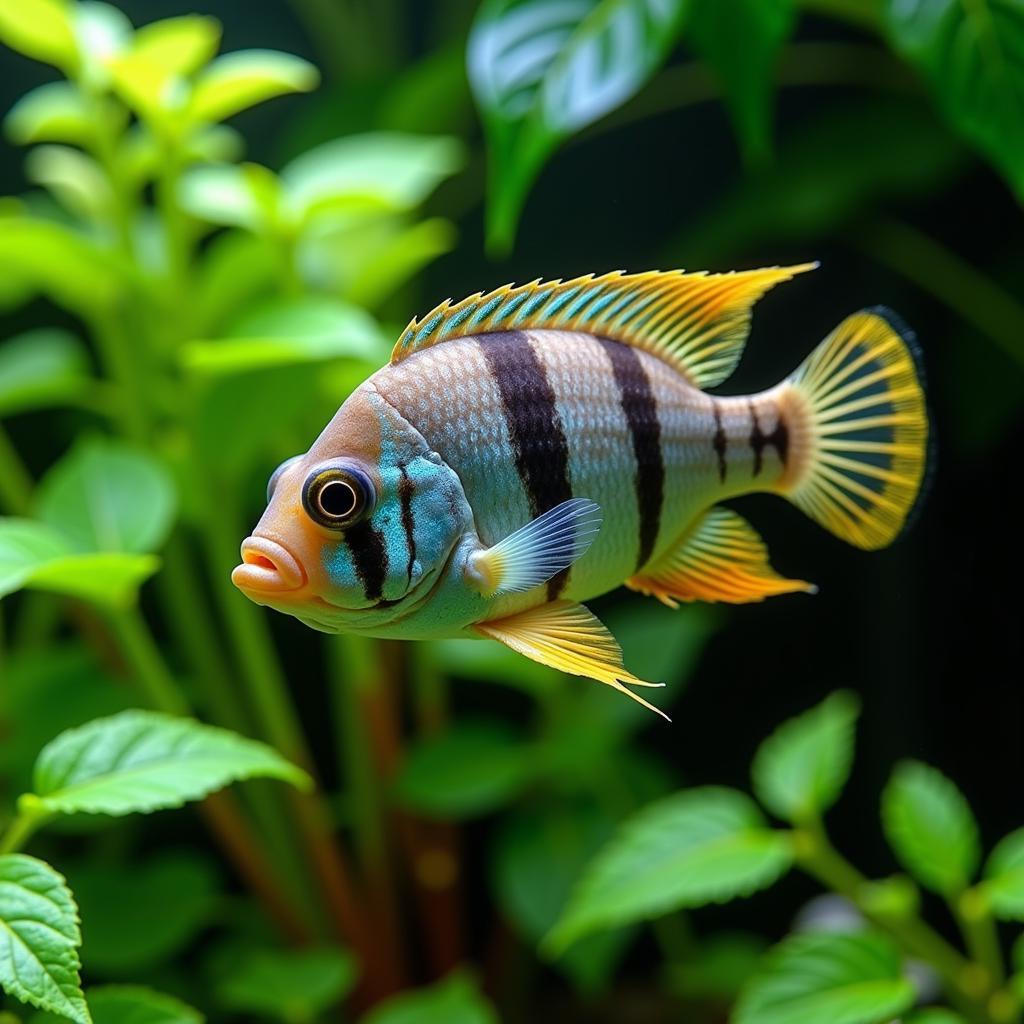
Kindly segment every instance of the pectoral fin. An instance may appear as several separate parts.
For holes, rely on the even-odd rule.
[[[588,499],[574,498],[557,505],[492,547],[475,552],[467,563],[467,576],[485,597],[526,591],[545,582],[570,565],[586,552],[600,528],[601,520],[600,506]]]
[[[568,601],[550,602],[506,618],[479,623],[474,628],[483,635],[495,639],[532,660],[570,674],[592,678],[611,686],[668,720],[668,715],[627,688],[624,683],[648,687],[664,685],[642,680],[627,671],[623,665],[621,649],[612,635],[600,621],[584,606]]]
[[[805,581],[785,579],[770,566],[766,545],[750,524],[734,512],[722,507],[713,507],[704,514],[687,533],[676,549],[642,572],[626,581],[628,587],[657,598],[669,607],[677,607],[679,602],[696,601],[742,603],[759,601],[769,596],[796,591],[815,592],[816,588]]]

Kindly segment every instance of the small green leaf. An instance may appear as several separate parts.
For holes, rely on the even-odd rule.
[[[70,11],[71,5],[63,0],[0,0],[0,42],[36,60],[52,64],[66,70],[73,70],[77,61],[77,48]]]
[[[921,762],[907,761],[897,766],[883,793],[882,802],[883,826],[890,845],[905,868],[923,885],[947,897],[954,896],[968,886],[976,873],[980,857],[978,829],[969,805],[954,783],[937,770]]]
[[[816,933],[799,934],[784,941],[768,955],[761,970],[744,988],[731,1019],[732,1024],[851,1024],[886,1024],[913,1005],[916,994],[912,982],[901,976],[900,954],[885,937],[866,931],[858,934]]]
[[[107,177],[95,159],[78,149],[62,145],[46,145],[37,147],[30,152],[25,163],[26,178],[46,188],[67,211],[84,221],[102,222],[113,206],[113,195]]]
[[[84,600],[110,608],[127,608],[135,604],[140,586],[159,570],[160,559],[153,555],[118,552],[97,552],[71,555],[52,559],[36,568],[27,582],[26,586]]]
[[[402,993],[387,999],[361,1018],[359,1024],[466,1024],[498,1024],[498,1016],[493,1008],[470,979],[460,973],[455,973],[431,987]]]
[[[582,877],[560,920],[545,942],[550,952],[559,953],[577,939],[597,929],[650,919],[680,908],[723,902],[768,886],[788,870],[794,860],[789,834],[766,827],[758,808],[745,794],[724,788],[708,787],[684,791],[650,805],[626,821]]]
[[[0,346],[0,417],[26,411],[54,406],[78,397],[89,384],[87,356],[83,344],[72,333],[56,328],[38,328],[10,338]]]
[[[203,15],[192,14],[158,20],[140,28],[135,32],[131,49],[132,56],[144,62],[164,70],[169,74],[187,76],[198,70],[214,56],[220,41],[221,30],[219,22],[215,18]]]
[[[685,5],[682,0],[572,0],[486,0],[479,9],[468,43],[468,71],[476,102],[481,110],[487,132],[490,165],[487,228],[489,242],[499,249],[509,249],[528,189],[557,144],[630,99],[663,63],[677,37]]]
[[[73,897],[62,876],[44,862],[21,854],[0,855],[0,988],[16,998],[44,1010],[54,1012],[79,1024],[89,1024],[90,1018],[79,980],[80,965],[77,950],[81,942],[77,909]]]
[[[193,168],[183,175],[179,187],[179,201],[184,209],[197,218],[218,225],[241,227],[257,233],[270,233],[273,228],[278,202],[276,194],[279,190],[272,172],[254,165],[220,165]],[[267,176],[273,181],[273,203],[268,202]],[[258,169],[262,174],[258,182],[251,169]]]
[[[319,75],[315,67],[297,56],[275,51],[254,49],[225,54],[215,59],[199,76],[196,81],[189,113],[194,120],[215,122],[223,120],[247,108],[274,97],[295,92],[305,92],[315,88],[319,81]]]
[[[68,554],[71,547],[59,532],[35,521],[12,518],[0,518],[0,597],[19,590],[30,581],[34,572],[41,566],[52,560]]]
[[[81,65],[81,79],[90,91],[98,92],[107,90],[111,84],[110,65],[129,47],[134,34],[133,26],[125,14],[112,4],[93,0],[72,4],[75,35],[77,40],[79,61]]]
[[[1006,920],[1024,921],[1024,827],[1005,836],[993,850],[985,866],[982,888],[992,912],[999,918]]]
[[[814,708],[780,726],[760,747],[753,762],[752,773],[755,795],[773,813],[790,822],[801,822],[819,815],[834,803],[848,778],[853,757],[854,727],[860,709],[856,697],[846,692],[838,692]]]
[[[62,531],[83,551],[146,553],[161,547],[172,525],[176,502],[174,486],[168,471],[149,454],[122,442],[91,436],[80,441],[45,476],[38,487],[37,506],[40,519]]]
[[[465,162],[464,149],[457,139],[387,132],[348,136],[325,143],[302,154],[282,169],[281,178],[296,216],[304,217],[324,208],[335,208],[346,202],[353,205],[370,204],[397,211],[413,210],[445,179],[459,170]]]
[[[584,867],[611,836],[617,822],[615,817],[598,805],[589,802],[557,800],[538,807],[531,804],[505,818],[497,839],[492,860],[495,892],[503,912],[530,944],[537,944],[554,925]],[[635,931],[624,928],[587,936],[560,957],[556,966],[571,978],[582,991],[593,994],[608,985],[616,967]]]
[[[84,967],[90,976],[119,977],[130,976],[172,958],[187,946],[214,915],[218,898],[217,877],[209,861],[195,853],[184,850],[160,852],[128,864],[105,859],[65,867],[66,877],[77,898],[82,923]],[[90,1007],[94,999],[89,992]]]
[[[794,0],[732,0],[732,2],[699,2],[691,5],[686,32],[698,52],[711,66],[724,85],[725,96],[745,157],[749,160],[763,159],[771,150],[771,116],[773,103],[775,62],[780,48],[790,36],[796,21],[796,5]]]
[[[80,144],[91,138],[94,126],[86,100],[77,88],[66,82],[50,82],[29,91],[16,102],[4,119],[4,129],[11,141],[21,146],[41,142],[70,142]]]
[[[1016,191],[1019,200],[1024,201],[1024,134],[1019,130],[1024,113],[1024,6],[1017,0],[888,0],[885,10],[888,33],[894,46],[926,76],[948,121],[995,165]]]
[[[41,810],[51,813],[95,813],[119,816],[181,806],[187,801],[199,799],[232,782],[250,778],[276,778],[304,788],[311,784],[307,774],[264,744],[212,726],[149,711],[127,711],[62,733],[41,751],[34,771],[34,787]]]
[[[423,814],[444,818],[462,818],[487,813],[506,803],[528,783],[536,770],[531,745],[499,722],[479,721],[459,721],[439,736],[422,741],[410,750],[396,784],[396,796],[402,804]]]
[[[107,985],[90,988],[87,994],[88,1004],[93,1016],[93,1024],[203,1024],[204,1018],[201,1013],[177,999],[145,987],[136,985]]]
[[[354,986],[358,972],[354,958],[343,949],[326,947],[297,950],[264,950],[246,949],[230,952],[221,959],[219,973],[223,975],[215,987],[217,1003],[224,1009],[242,1015],[256,1014],[286,1021],[313,1021],[346,996]]]

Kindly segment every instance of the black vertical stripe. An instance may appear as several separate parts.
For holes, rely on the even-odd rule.
[[[481,336],[479,344],[499,392],[518,472],[535,517],[573,497],[569,475],[568,446],[562,422],[556,406],[556,397],[544,369],[523,332],[497,332]],[[568,574],[567,568],[548,581],[548,600],[555,600],[563,590]]]
[[[382,533],[371,526],[370,521],[366,520],[346,530],[343,536],[352,557],[356,574],[362,585],[366,599],[370,601],[381,600],[387,567],[387,553]]]
[[[761,428],[753,402],[749,402],[748,406],[752,421],[752,428],[749,442],[754,453],[753,476],[758,476],[763,466],[763,453],[766,446],[774,446],[783,466],[787,464],[789,439],[787,426],[780,411],[776,425],[771,434],[765,434]]]
[[[638,571],[648,562],[653,552],[659,531],[664,492],[665,471],[661,446],[661,427],[655,398],[638,352],[630,346],[605,338],[598,338],[610,360],[620,397],[620,402],[630,430],[637,467],[635,482],[639,520]]]
[[[408,554],[407,569],[408,582],[411,587],[416,553],[412,500],[414,488],[404,465],[399,467],[401,475],[398,488],[401,510],[401,520],[406,538]]]
[[[713,411],[716,428],[712,444],[717,456],[720,481],[724,483],[727,473],[726,453],[728,444],[721,417],[721,412],[717,400],[712,398]]]

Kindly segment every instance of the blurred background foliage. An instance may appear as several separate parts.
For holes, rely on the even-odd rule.
[[[96,1022],[213,1020],[542,1021],[883,1021],[945,994],[969,1020],[1019,1020],[1019,1008],[1001,965],[993,916],[1020,920],[1021,843],[998,846],[981,887],[971,886],[980,856],[1019,823],[1023,728],[1015,484],[1022,446],[1024,111],[1024,7],[1019,0],[306,0],[256,5],[210,0],[192,14],[175,1],[0,0],[0,105],[6,113],[0,188],[0,572],[0,816],[12,816],[40,748],[64,729],[135,706],[189,714],[268,742],[319,779],[311,796],[252,781],[201,806],[101,827],[88,815],[63,818],[30,846],[65,873],[82,912],[84,979]],[[596,603],[638,674],[667,681],[671,728],[589,682],[563,678],[486,643],[404,645],[322,637],[249,604],[227,580],[274,465],[306,447],[350,390],[381,364],[403,323],[436,302],[513,280],[680,266],[720,270],[819,259],[823,268],[760,304],[748,353],[729,390],[753,390],[777,381],[848,311],[881,302],[899,311],[920,334],[937,434],[936,472],[916,526],[894,549],[871,556],[843,547],[770,499],[745,501],[782,571],[816,580],[822,593],[749,607],[667,609],[618,593]],[[949,900],[983,980],[975,990],[930,965],[902,984],[897,918],[918,921],[919,898],[908,879],[821,903],[820,886],[794,875],[747,901],[718,903],[782,877],[791,856],[825,887],[845,892],[816,847],[782,853],[783,831],[770,829],[744,883],[738,861],[709,889],[688,850],[711,816],[728,835],[768,828],[743,789],[756,745],[779,723],[841,686],[861,695],[857,768],[832,819],[837,844],[873,879],[903,868],[931,892],[920,903],[942,941],[956,940]],[[846,781],[853,740],[850,699],[837,697],[794,733],[797,778],[825,771],[836,783],[795,814],[758,754],[754,795],[805,838]],[[825,1003],[799,1018],[771,990],[817,962],[881,994],[869,1006]],[[650,838],[667,829],[687,893],[649,881]],[[907,755],[943,766],[975,809],[923,766],[900,769],[886,788],[885,848],[876,807],[894,762]],[[943,821],[922,854],[905,836]],[[861,926],[888,913],[889,938]],[[4,1022],[33,1017],[11,999]],[[1000,902],[992,878],[1015,871]],[[831,947],[814,928],[846,929]]]

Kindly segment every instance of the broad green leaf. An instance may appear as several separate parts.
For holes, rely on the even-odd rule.
[[[733,1024],[852,1024],[886,1024],[912,1006],[916,997],[912,982],[903,977],[899,953],[885,937],[870,932],[858,933],[809,933],[796,935],[784,941],[766,958],[761,971],[750,980],[741,995],[731,1020]]]
[[[77,950],[81,942],[77,909],[72,895],[61,875],[43,861],[20,854],[0,855],[0,988],[16,998],[44,1010],[52,1011],[79,1024],[89,1024],[90,1018],[79,980],[80,965]]]
[[[201,1013],[177,999],[141,985],[110,984],[90,987],[86,994],[93,1024],[204,1024],[204,1018]],[[37,1013],[28,1024],[58,1024],[63,1019],[48,1013]]]
[[[190,14],[160,20],[147,24],[136,31],[132,42],[131,57],[164,70],[167,74],[187,76],[195,72],[213,57],[219,45],[221,30],[217,19],[205,15]]]
[[[113,194],[106,176],[96,160],[79,149],[62,145],[42,145],[32,150],[26,159],[25,166],[26,178],[46,188],[67,211],[84,221],[102,222],[113,206]]]
[[[882,795],[882,820],[888,842],[905,868],[923,885],[945,896],[955,896],[969,885],[975,874],[980,860],[978,828],[968,803],[954,783],[937,770],[921,762],[907,761],[897,766]]]
[[[388,347],[379,327],[372,317],[359,307],[324,296],[307,296],[297,299],[284,299],[262,304],[235,322],[226,338],[190,341],[181,349],[181,360],[187,371],[199,377],[216,377],[342,358],[362,359],[378,364],[387,360]]]
[[[326,947],[297,950],[242,949],[222,958],[219,972],[222,976],[215,986],[216,1002],[226,1010],[247,1016],[251,1014],[287,1021],[313,1021],[346,996],[354,986],[359,971],[354,958],[343,949]]]
[[[255,49],[228,53],[217,58],[197,77],[188,115],[199,121],[219,121],[266,100],[284,94],[310,91],[319,83],[319,75],[315,67],[297,56],[276,51]]]
[[[220,336],[226,324],[242,310],[269,294],[277,283],[281,265],[277,247],[267,239],[240,231],[226,231],[214,237],[199,258],[197,278],[194,290],[196,321],[204,335],[211,337]]]
[[[787,871],[794,859],[789,834],[767,827],[757,807],[745,794],[724,788],[706,787],[681,792],[650,805],[628,819],[583,874],[561,918],[545,942],[550,952],[559,953],[579,938],[595,930],[657,917],[676,909],[726,901],[766,887]]]
[[[361,1018],[359,1024],[466,1024],[498,1024],[498,1015],[473,982],[462,973],[455,973],[431,987],[402,993],[385,1000]]]
[[[38,491],[37,506],[40,519],[60,530],[71,539],[80,551],[147,553],[161,546],[172,525],[176,501],[173,482],[167,470],[149,454],[123,442],[91,437],[79,441],[43,478]]]
[[[96,552],[92,553],[77,553],[52,559],[36,568],[25,585],[30,587],[81,599],[112,608],[126,608],[136,603],[139,587],[160,568],[160,560],[155,555],[120,552]]]
[[[185,948],[212,918],[218,897],[217,877],[208,860],[193,852],[183,850],[161,852],[126,865],[106,858],[87,863],[65,865],[65,872],[80,909],[83,938],[82,964],[92,977],[129,977],[169,960]]]
[[[323,207],[334,207],[343,202],[377,204],[386,208],[401,211],[414,209],[445,179],[459,170],[465,161],[463,148],[457,139],[390,132],[377,132],[336,139],[311,149],[288,164],[280,174],[295,216],[302,217]]]
[[[838,692],[814,708],[780,726],[760,747],[753,762],[752,773],[755,794],[764,806],[780,817],[791,822],[802,822],[819,815],[834,803],[848,778],[853,756],[855,722],[859,712],[859,701],[849,692]]]
[[[43,219],[15,216],[4,218],[0,235],[0,273],[13,273],[34,289],[46,295],[58,304],[80,314],[92,315],[109,307],[120,293],[124,282],[124,270],[111,255],[85,236],[62,224]]]
[[[177,999],[145,987],[136,985],[107,985],[90,988],[87,993],[88,1004],[93,1017],[93,1024],[203,1024],[204,1018],[201,1013]]]
[[[461,720],[438,736],[426,739],[413,746],[408,753],[395,787],[395,794],[400,803],[423,814],[444,818],[464,818],[493,811],[513,798],[534,776],[536,766],[533,748],[526,740],[498,722]]]
[[[77,62],[77,49],[71,15],[71,5],[63,0],[0,0],[0,42],[36,60],[52,64],[66,70],[73,70]]]
[[[771,119],[775,87],[774,78],[775,62],[780,49],[792,32],[796,18],[796,0],[732,0],[728,2],[708,2],[691,4],[686,27],[687,36],[698,52],[711,66],[723,85],[725,96],[744,155],[750,161],[763,159],[771,151]]]
[[[887,0],[885,21],[892,44],[926,76],[948,121],[999,169],[1015,190],[1019,200],[1024,201],[1024,135],[1019,128],[1024,117],[1024,5],[1016,0]]]
[[[488,240],[496,249],[510,248],[526,194],[544,163],[561,141],[602,117],[634,95],[663,63],[678,35],[685,4],[682,0],[486,0],[479,9],[468,43],[468,72],[476,101],[481,111],[487,133],[490,165],[487,222]]]
[[[1024,827],[1005,836],[995,847],[986,864],[984,872],[985,879],[981,886],[989,906],[997,917],[1006,920],[1024,921]]]
[[[44,564],[69,553],[70,546],[65,538],[57,531],[45,525],[33,521],[13,518],[0,518],[0,596],[15,592],[27,584],[36,570]]]
[[[199,799],[232,782],[249,778],[276,778],[305,789],[311,783],[307,775],[268,746],[222,729],[150,711],[127,711],[62,733],[41,751],[34,771],[34,790],[42,811],[57,814],[82,812],[115,815],[142,813],[179,806],[187,801]]]
[[[276,177],[267,169],[254,164],[237,166],[227,165],[197,167],[186,172],[179,185],[179,201],[184,209],[197,218],[219,225],[241,227],[254,232],[268,234],[275,230],[278,214],[280,189]]]
[[[60,404],[76,397],[89,385],[88,361],[83,344],[72,333],[56,328],[38,328],[10,338],[0,344],[0,417]]]
[[[615,830],[616,818],[594,803],[563,800],[535,806],[531,803],[504,819],[492,855],[492,870],[497,899],[505,915],[531,945],[537,945],[555,923],[582,871]],[[587,936],[558,959],[557,967],[571,977],[584,992],[593,993],[608,985],[634,931],[624,928]]]
[[[50,82],[29,91],[16,102],[4,119],[4,129],[11,141],[20,145],[44,142],[70,142],[80,144],[91,138],[94,127],[88,104],[80,91],[68,82]]]

